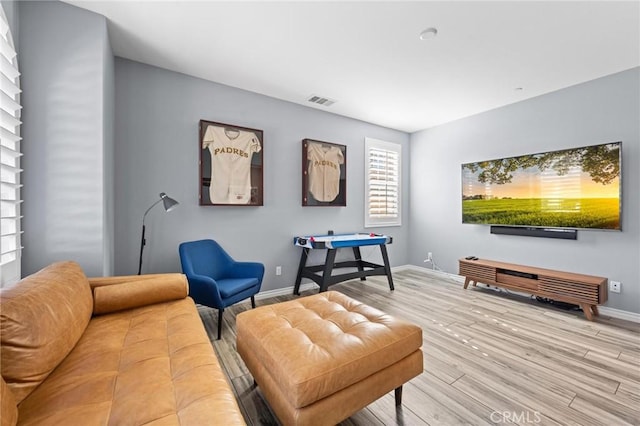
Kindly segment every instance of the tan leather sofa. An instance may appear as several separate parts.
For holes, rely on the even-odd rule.
[[[1,425],[171,425],[244,424],[243,418],[203,326],[193,301],[189,298],[186,278],[180,274],[170,274],[88,279],[76,262],[63,262],[53,264],[0,293]]]

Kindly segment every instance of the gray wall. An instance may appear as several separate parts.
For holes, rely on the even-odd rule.
[[[181,241],[215,237],[238,259],[256,260],[266,263],[265,290],[293,285],[299,252],[290,242],[294,234],[363,231],[364,137],[403,143],[403,227],[366,230],[392,234],[396,242],[389,248],[392,265],[421,264],[429,250],[444,271],[457,272],[457,259],[468,254],[526,264],[606,276],[623,283],[622,295],[611,294],[608,306],[640,313],[640,214],[639,69],[627,71],[411,135],[145,65],[121,59],[113,60],[104,17],[58,2],[3,2],[13,29],[17,27],[23,92],[24,243],[23,276],[61,258],[78,260],[89,275],[128,274],[136,272],[142,214],[162,190],[182,202],[179,208],[166,215],[159,206],[147,218],[149,243],[145,253],[145,272],[179,271],[177,247]],[[623,232],[580,231],[578,242],[490,235],[487,227],[460,224],[460,163],[618,140],[623,140]],[[198,122],[200,118],[264,129],[265,207],[198,207]],[[300,204],[301,141],[305,137],[345,144],[348,148],[347,208],[303,208]],[[379,262],[379,254],[373,249],[362,252],[368,259]],[[283,265],[283,276],[275,277],[275,265]]]
[[[428,251],[433,252],[437,264],[447,272],[457,273],[457,259],[469,255],[510,262],[608,277],[622,283],[622,294],[609,293],[607,306],[633,312],[640,312],[640,79],[640,69],[636,68],[423,131],[411,135],[411,160],[410,263],[420,266]],[[470,162],[615,141],[623,141],[622,204],[622,232],[606,231],[578,231],[578,241],[556,240],[541,238],[490,235],[488,226],[461,224],[461,164]]]
[[[364,138],[369,137],[401,143],[406,165],[409,151],[409,134],[370,124],[123,59],[116,58],[116,113],[115,188],[116,246],[115,269],[118,274],[136,273],[142,215],[163,191],[180,202],[180,206],[167,214],[159,205],[147,215],[147,244],[144,255],[143,272],[180,271],[177,249],[180,242],[205,238],[217,239],[236,259],[262,261],[266,267],[263,290],[293,286],[300,251],[291,244],[294,235],[326,233],[330,228],[336,232],[364,232]],[[264,130],[264,207],[198,206],[198,162],[199,156],[198,123],[200,118]],[[347,207],[301,207],[301,141],[305,137],[347,145]],[[407,263],[408,231],[406,226],[370,230],[378,232],[387,232],[394,237],[394,243],[389,247],[391,264],[399,265]],[[379,252],[363,249],[363,257],[379,262]],[[403,223],[408,223],[408,200],[405,196]],[[408,192],[408,168],[404,168],[403,182]],[[277,264],[283,267],[282,276],[274,276]]]
[[[60,2],[20,2],[19,7],[20,66],[22,71],[23,137],[23,208],[24,250],[22,259],[23,275],[29,274],[56,260],[73,259],[80,263],[88,275],[101,275],[112,272],[112,240],[113,226],[109,222],[107,202],[113,197],[113,189],[109,188],[109,177],[113,172],[107,169],[112,166],[109,151],[113,149],[111,125],[113,121],[113,61],[104,17]]]

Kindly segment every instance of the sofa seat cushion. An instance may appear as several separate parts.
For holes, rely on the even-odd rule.
[[[94,317],[76,347],[39,387],[19,405],[19,425],[87,424],[89,418],[91,424],[138,425],[153,423],[166,425],[245,424],[233,394],[219,365],[194,304],[190,298],[180,300]]]
[[[258,278],[231,278],[229,279],[221,279],[216,281],[221,295],[224,300],[231,297],[259,284]]]

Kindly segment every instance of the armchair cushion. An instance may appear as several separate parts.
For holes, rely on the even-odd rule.
[[[259,282],[257,278],[229,278],[227,279],[220,279],[216,281],[222,298],[227,299],[252,287],[259,285]]]

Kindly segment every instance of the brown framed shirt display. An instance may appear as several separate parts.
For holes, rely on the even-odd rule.
[[[262,131],[210,122],[202,120],[201,125],[201,184],[200,205],[262,205]]]
[[[331,143],[305,139],[303,143],[303,187],[302,206],[346,206],[346,146]]]

